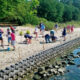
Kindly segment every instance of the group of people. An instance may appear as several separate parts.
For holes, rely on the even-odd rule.
[[[8,48],[11,44],[13,46],[13,50],[15,50],[15,30],[11,25],[10,28],[7,28],[7,34],[6,35],[8,43]],[[0,31],[0,36],[1,46],[4,48],[3,40],[4,41],[2,34],[3,35],[4,32],[1,28]]]
[[[55,32],[57,32],[58,26],[59,28],[58,24],[55,24],[54,29],[56,30],[50,30],[50,33],[48,34],[44,34],[45,32],[45,25],[42,23],[40,23],[38,27],[37,25],[35,28],[34,34],[37,36],[34,38],[38,39],[39,35],[39,29],[40,31],[40,36],[41,34],[44,39],[45,37],[45,42],[48,43],[55,42],[57,39],[56,35],[55,37]],[[73,25],[71,26],[67,25],[69,26],[63,28],[62,35],[62,36],[64,39],[65,42],[66,38],[67,33],[71,33],[70,32],[72,33],[74,30],[74,26]],[[26,43],[29,43],[27,44],[31,43],[32,36],[29,34],[29,31],[24,35],[26,39]]]
[[[40,30],[40,35],[42,35],[42,36],[45,40],[46,44],[47,43],[55,42],[57,39],[56,35],[55,37],[55,31],[56,33],[59,26],[56,24],[55,23],[54,29],[56,30],[50,30],[50,32],[45,34],[44,35],[45,31],[45,25],[42,23],[40,23],[40,25],[35,27],[34,33],[35,35],[35,39],[37,40],[39,36],[39,32]],[[11,25],[8,29],[7,27],[7,36],[6,34],[8,42],[8,46],[12,45],[13,46],[13,50],[15,50],[15,30]],[[64,39],[65,42],[66,38],[67,33],[71,33],[70,32],[72,33],[74,30],[74,26],[69,26],[68,24],[68,26],[63,28],[62,35],[62,36]],[[30,31],[28,29],[27,31],[24,35],[25,41],[25,43],[30,44],[31,44],[31,41],[33,37],[30,35]],[[1,28],[0,31],[0,36],[1,46],[4,47],[3,40],[3,36],[2,36],[4,32]]]

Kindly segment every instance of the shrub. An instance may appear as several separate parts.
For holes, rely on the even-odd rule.
[[[23,32],[21,30],[19,34],[21,37],[23,34]]]
[[[30,34],[30,31],[28,30],[25,32],[28,34]]]

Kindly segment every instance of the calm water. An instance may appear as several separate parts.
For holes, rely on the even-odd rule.
[[[56,76],[51,78],[50,80],[54,80],[55,77],[57,80],[80,80],[80,68],[77,67],[78,64],[80,64],[80,58],[77,58],[73,61],[77,64],[76,65],[72,65],[71,67],[71,65],[66,67],[66,70],[70,70],[71,71],[66,73],[62,76],[57,76],[56,78]],[[74,55],[76,55],[78,51],[79,52],[80,52],[80,48],[77,49],[73,51]]]

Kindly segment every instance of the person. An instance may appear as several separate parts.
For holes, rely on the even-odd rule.
[[[50,36],[54,36],[55,31],[54,30],[50,30]]]
[[[36,36],[36,40],[38,37],[38,27],[35,27],[35,31],[34,33]]]
[[[50,33],[50,35],[52,42],[55,42],[57,38],[58,37],[54,36],[55,31],[53,30],[51,30]]]
[[[66,39],[66,29],[65,26],[62,33],[62,37],[64,37],[64,42]]]
[[[74,26],[72,24],[71,29],[71,34],[74,30]]]
[[[57,33],[58,26],[56,23],[54,27],[56,31]]]
[[[67,32],[70,33],[71,27],[69,24],[67,27]]]
[[[9,28],[8,27],[7,31],[8,43],[8,47],[10,45],[11,41],[11,33]]]
[[[15,33],[15,31],[14,27],[10,26],[11,31],[14,33]]]
[[[32,36],[31,37],[28,30],[24,36],[26,40],[26,42],[27,44],[31,44]]]
[[[3,36],[2,38],[3,31],[4,30],[0,29],[0,36],[1,46],[4,47],[3,44]]]
[[[51,41],[50,40],[50,36],[51,35],[47,34],[46,33],[45,38],[46,43],[50,43]]]
[[[44,36],[45,29],[45,25],[43,24],[41,24],[41,28],[40,29],[42,37],[43,36]]]
[[[11,45],[13,46],[13,50],[15,50],[15,35],[13,31],[11,34]]]
[[[56,42],[57,38],[57,37],[53,35],[51,38],[52,40],[52,42]]]

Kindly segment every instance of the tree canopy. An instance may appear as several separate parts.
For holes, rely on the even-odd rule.
[[[80,20],[80,0],[0,0],[0,5],[1,3],[0,8],[0,22],[11,22],[21,24],[29,23],[34,24],[38,23],[39,18],[41,18],[41,17],[46,19],[50,21],[59,22],[64,22],[74,20]]]

